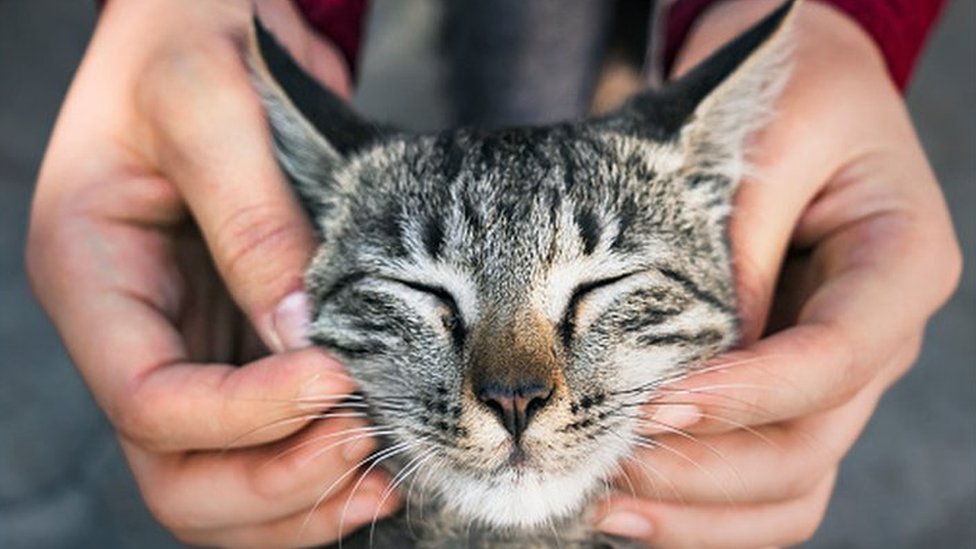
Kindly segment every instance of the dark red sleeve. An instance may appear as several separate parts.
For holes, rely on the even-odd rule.
[[[331,40],[338,47],[348,64],[353,74],[355,74],[363,31],[366,11],[366,0],[295,0],[310,24],[320,33]]]
[[[892,78],[902,91],[906,88],[919,55],[929,33],[945,4],[945,0],[818,0],[840,9],[858,22],[872,37],[882,51]],[[679,49],[687,37],[696,19],[710,6],[719,0],[678,0],[667,14],[667,32],[664,56],[665,70],[669,71]]]

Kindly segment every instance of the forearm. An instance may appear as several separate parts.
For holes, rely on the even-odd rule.
[[[899,89],[904,90],[910,79],[913,68],[929,34],[945,4],[945,0],[818,0],[812,3],[828,5],[857,23],[878,47],[884,59],[888,73]],[[689,37],[700,24],[700,19],[724,5],[734,7],[734,11],[753,12],[761,5],[767,12],[774,3],[763,0],[738,1],[724,0],[681,0],[668,12],[667,29],[667,41],[664,53],[665,68],[670,71]]]

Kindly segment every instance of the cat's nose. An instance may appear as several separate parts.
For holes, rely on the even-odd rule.
[[[532,383],[514,388],[495,385],[490,385],[476,389],[479,400],[491,410],[510,434],[515,442],[519,442],[521,438],[535,414],[549,402],[553,392],[553,386],[540,383]]]

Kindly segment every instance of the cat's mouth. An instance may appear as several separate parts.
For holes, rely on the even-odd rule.
[[[439,490],[447,507],[464,517],[501,528],[533,529],[553,520],[579,513],[587,501],[590,493],[603,475],[603,468],[595,463],[589,463],[559,473],[543,471],[527,462],[525,457],[516,457],[517,464],[508,462],[491,473],[478,475],[462,474],[453,475]]]
[[[534,529],[553,520],[579,513],[593,492],[625,451],[626,447],[611,442],[601,445],[586,455],[588,459],[565,461],[547,451],[547,445],[517,445],[509,441],[507,447],[497,447],[495,467],[472,469],[465,467],[451,468],[438,478],[438,490],[446,506],[464,517],[502,528]]]
[[[516,470],[520,470],[528,467],[530,461],[528,456],[524,449],[520,446],[516,445],[510,452],[505,464],[505,467]]]

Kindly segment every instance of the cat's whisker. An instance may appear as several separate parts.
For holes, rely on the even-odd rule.
[[[632,497],[636,498],[640,496],[627,470],[624,468],[622,463],[618,463],[616,468],[625,479],[631,492]],[[660,490],[656,483],[649,478],[646,472],[644,472],[644,476],[650,481],[651,489],[652,487],[656,499],[660,499]],[[637,460],[633,456],[627,456],[632,460]]]
[[[668,386],[700,375],[727,370],[739,366],[765,362],[776,359],[795,357],[797,354],[784,353],[759,357],[755,357],[729,362],[720,363],[698,368],[693,368],[688,371],[662,376],[640,385],[621,390],[610,392],[615,395],[630,394],[637,392],[655,390],[670,390]],[[780,377],[779,375],[769,372],[772,377]]]
[[[300,404],[322,402],[344,401],[347,400],[356,401],[363,400],[362,396],[352,393],[337,393],[333,394],[327,393],[322,393],[324,394],[305,397],[285,398],[253,397],[237,397],[238,399],[253,402],[269,402],[287,404]]]
[[[623,459],[635,463],[643,473],[650,484],[655,493],[655,497],[662,499],[659,487],[654,479],[664,482],[676,500],[683,505],[685,504],[683,497],[674,482],[672,481],[658,469],[649,463],[632,455],[628,455]]]
[[[349,495],[346,499],[340,514],[339,524],[344,525],[349,506],[355,494],[361,486],[366,477],[378,466],[384,461],[407,451],[415,445],[413,442],[407,441],[392,446],[372,457],[372,462],[359,476],[352,488]],[[342,541],[344,533],[340,525],[339,538],[339,549],[342,549]],[[312,509],[313,512],[324,499],[321,496]],[[350,470],[355,472],[366,460],[365,460]],[[306,525],[311,515],[311,513],[306,519]],[[344,478],[348,472],[343,475]]]
[[[372,518],[370,526],[369,539],[369,546],[373,547],[376,526],[380,509],[400,484],[405,480],[436,453],[436,448],[431,448],[408,462],[391,480],[383,493]],[[425,440],[418,440],[417,443],[423,443]]]
[[[254,428],[236,437],[230,441],[221,449],[221,454],[233,449],[244,440],[267,430],[281,427],[298,423],[305,423],[318,420],[337,418],[352,418],[367,417],[367,414],[360,412],[324,412],[320,413],[304,413],[300,415],[283,418]]]
[[[658,489],[657,485],[649,475],[649,472],[653,472],[653,475],[667,484],[669,488],[678,500],[684,503],[679,492],[674,484],[656,468],[633,455],[627,454],[623,458],[637,464],[643,471],[644,475],[648,480],[655,491],[656,496],[660,497],[660,493]],[[614,436],[630,446],[634,443],[631,439],[623,436],[618,433],[611,431]]]
[[[738,469],[718,448],[687,431],[655,420],[641,420],[645,425],[649,425],[663,429],[667,432],[704,447],[710,453],[716,457],[733,472],[743,492],[746,492],[746,484]],[[660,443],[655,439],[646,439],[656,444]]]
[[[413,491],[417,482],[420,478],[420,474],[415,474],[409,485],[406,497],[405,514],[405,520],[408,531],[415,540],[417,537],[412,524],[411,505],[413,498]],[[422,491],[420,497],[419,508],[423,514],[423,504],[425,485],[429,480],[431,474],[437,467],[438,457],[435,452],[433,456],[433,463],[428,464],[424,480],[420,482]]]
[[[676,375],[677,380],[681,380],[703,374],[726,370],[741,366],[773,361],[788,358],[798,358],[800,355],[796,353],[777,353],[766,355],[746,358],[730,361],[719,361],[708,363],[702,366],[680,374]]]
[[[720,422],[745,431],[756,437],[768,445],[781,452],[785,451],[783,447],[765,435],[756,428],[738,421],[733,420],[713,414],[703,412],[698,415],[704,419],[708,419]]]
[[[404,402],[415,403],[417,402],[417,398],[410,396],[386,394],[376,394],[370,393],[364,397],[371,402]]]
[[[363,409],[368,409],[372,406],[363,402],[342,402],[338,404],[326,402],[308,402],[299,404],[300,409],[320,409],[327,406],[327,409],[336,408]]]
[[[614,465],[613,470],[623,477],[627,484],[632,497],[637,497],[637,491],[631,479],[624,468],[618,463]]]
[[[663,449],[685,461],[695,467],[698,471],[704,475],[722,492],[728,503],[734,503],[734,499],[723,483],[719,482],[718,478],[710,471],[698,462],[679,450],[657,440],[648,439],[638,436],[634,436],[631,441],[638,446],[650,450]]]
[[[421,513],[423,513],[426,507],[426,501],[427,495],[430,491],[430,480],[433,473],[437,469],[434,467],[429,467],[427,473],[422,482],[422,487],[425,488],[421,491],[418,506],[420,509]],[[423,519],[423,514],[420,518]]]
[[[668,395],[658,394],[651,398],[624,402],[620,407],[647,407],[697,403],[685,401],[677,401],[659,402],[665,397],[669,398],[673,395],[693,395],[700,394],[741,405],[741,407],[736,407],[726,404],[710,403],[709,406],[715,408],[723,408],[731,410],[747,410],[770,417],[775,417],[774,413],[764,406],[734,396],[719,392],[709,392],[717,388],[726,388],[731,386],[721,386],[722,387],[706,387],[702,389],[688,389],[674,390]],[[753,387],[773,391],[773,387],[763,386]],[[730,387],[741,388],[736,386]]]
[[[784,449],[777,443],[752,426],[720,416],[703,412],[696,414],[703,419],[709,419],[723,423],[744,431],[759,438],[760,440],[775,449],[782,451]],[[647,426],[652,428],[664,426],[662,423],[647,417],[645,413],[636,414],[615,412],[610,415],[634,420],[638,426]],[[679,404],[681,403],[663,403],[660,405]],[[690,431],[684,431],[690,435]]]
[[[691,387],[692,388],[676,388],[667,386],[663,386],[657,390],[658,395],[663,398],[666,394],[709,394],[708,391],[724,389],[739,389],[763,391],[776,391],[780,388],[772,385],[749,384],[743,383],[731,383],[727,384],[715,384]]]
[[[317,436],[302,442],[280,452],[267,460],[259,466],[260,470],[285,457],[295,453],[307,447],[332,438],[345,437],[318,449],[308,458],[308,462],[314,461],[333,448],[363,439],[393,434],[392,430],[378,426],[370,426],[345,429],[337,432]]]
[[[562,547],[561,539],[553,521],[552,517],[546,517],[546,523],[554,537],[555,541],[556,541],[557,549],[561,549]]]
[[[339,484],[365,464],[374,459],[377,459],[390,453],[395,453],[409,443],[401,443],[388,448],[382,448],[372,453],[347,469],[344,473],[334,480],[318,497],[309,511],[299,531],[299,537],[306,529],[315,511]]]
[[[692,405],[696,405],[696,402],[688,401],[651,402],[645,401],[625,402],[617,406],[615,411],[609,413],[629,418],[647,418],[650,413],[651,417],[658,410],[669,406]],[[717,404],[713,404],[709,407],[719,410],[740,411],[744,408],[738,406]],[[629,412],[623,413],[626,409]]]

